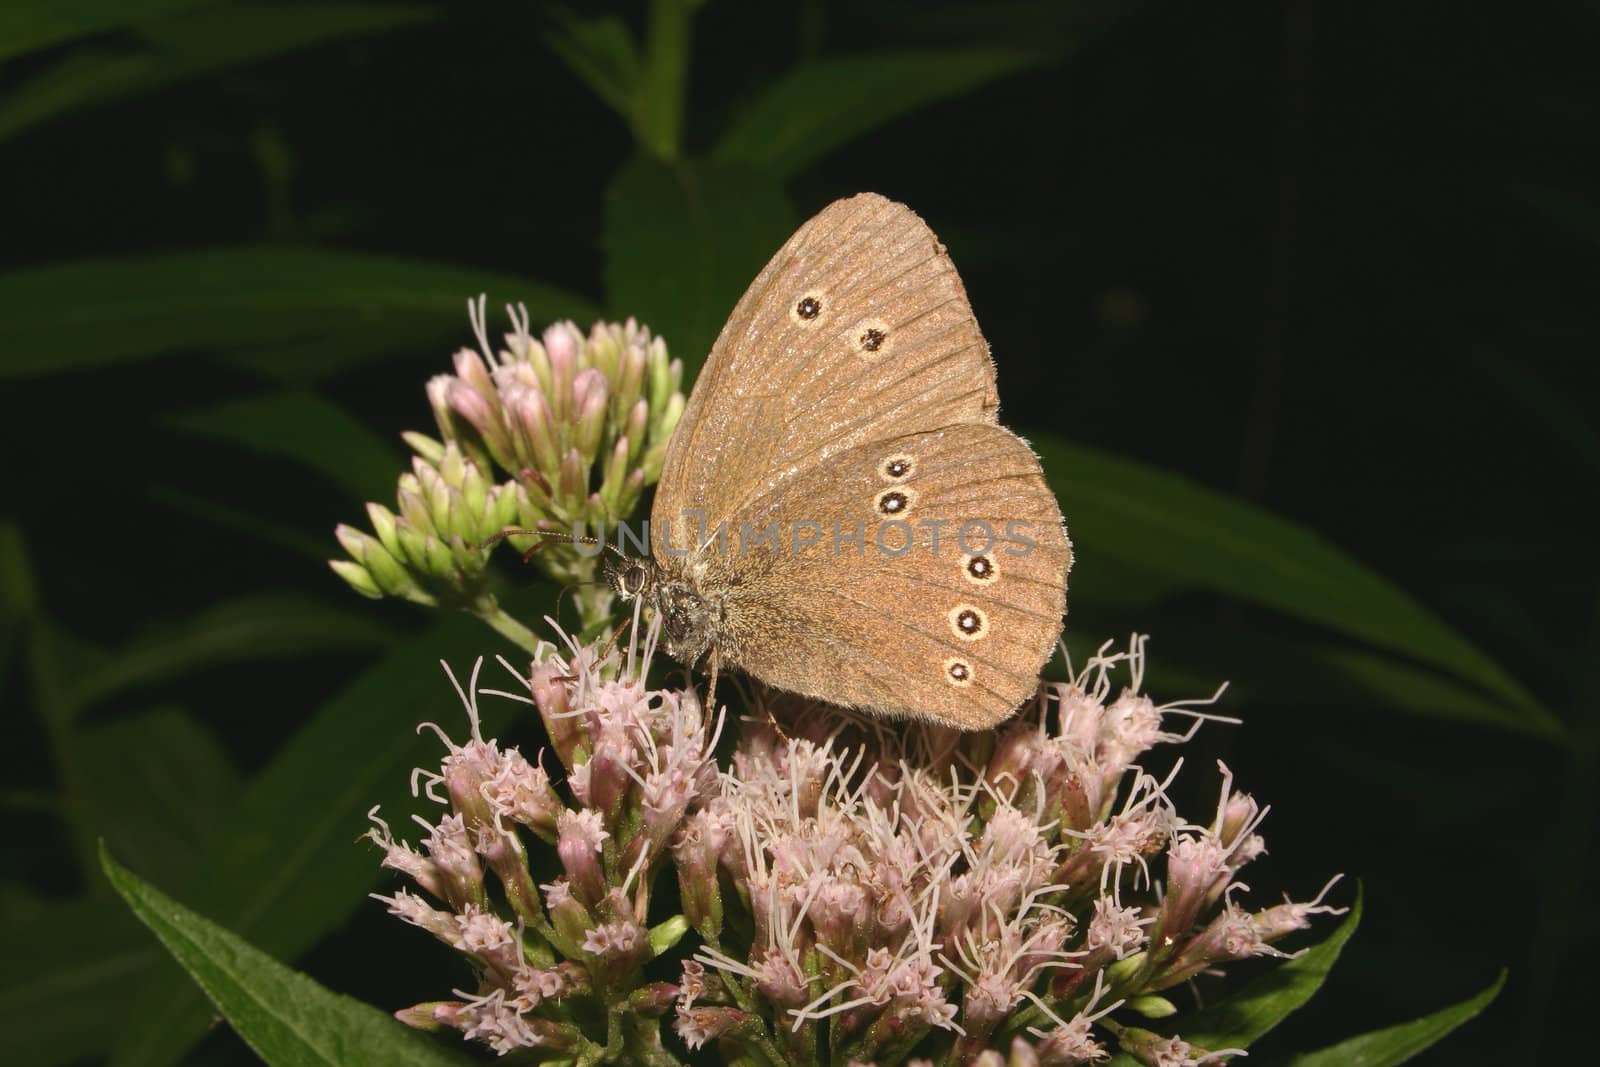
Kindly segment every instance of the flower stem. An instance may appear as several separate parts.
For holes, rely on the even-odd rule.
[[[474,604],[470,610],[498,633],[531,655],[537,654],[541,642],[533,631],[519,622],[501,608],[492,596],[486,596]]]
[[[652,0],[649,7],[645,62],[634,103],[634,129],[641,146],[661,160],[671,162],[677,160],[681,151],[682,119],[685,103],[691,36],[690,27],[695,0]]]

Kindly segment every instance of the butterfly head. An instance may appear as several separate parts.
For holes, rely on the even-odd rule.
[[[644,606],[661,618],[662,630],[668,652],[681,661],[693,664],[718,640],[723,628],[724,614],[721,599],[703,595],[692,577],[674,570],[665,570],[652,559],[628,557],[606,562],[606,578],[614,593],[624,602],[642,598]]]

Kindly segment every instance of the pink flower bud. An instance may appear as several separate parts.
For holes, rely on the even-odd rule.
[[[691,1050],[696,1050],[736,1029],[760,1024],[759,1018],[730,1007],[710,1007],[686,1008],[679,1006],[674,1028]]]
[[[583,903],[590,906],[598,903],[605,894],[606,884],[599,860],[603,843],[610,835],[602,828],[600,813],[591,809],[578,812],[567,810],[561,812],[557,821],[557,854],[567,874],[572,893]]]

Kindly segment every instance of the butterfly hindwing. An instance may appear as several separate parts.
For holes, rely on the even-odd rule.
[[[1070,549],[1056,501],[1029,446],[1003,427],[977,423],[871,441],[798,473],[729,521],[724,549],[738,578],[727,593],[724,658],[780,689],[892,714],[928,717],[970,729],[994,725],[1030,696],[1061,632]],[[779,536],[776,551],[746,543],[775,528]]]

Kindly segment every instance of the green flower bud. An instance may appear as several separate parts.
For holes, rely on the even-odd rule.
[[[411,431],[405,431],[401,436],[403,441],[419,456],[431,463],[436,463],[443,457],[445,445],[423,434]]]
[[[368,502],[367,511],[375,532],[380,542],[390,555],[400,559],[403,555],[396,532],[396,516],[382,505]]]
[[[366,569],[359,564],[348,560],[328,560],[331,569],[342,578],[358,593],[369,598],[380,599],[384,595]]]

